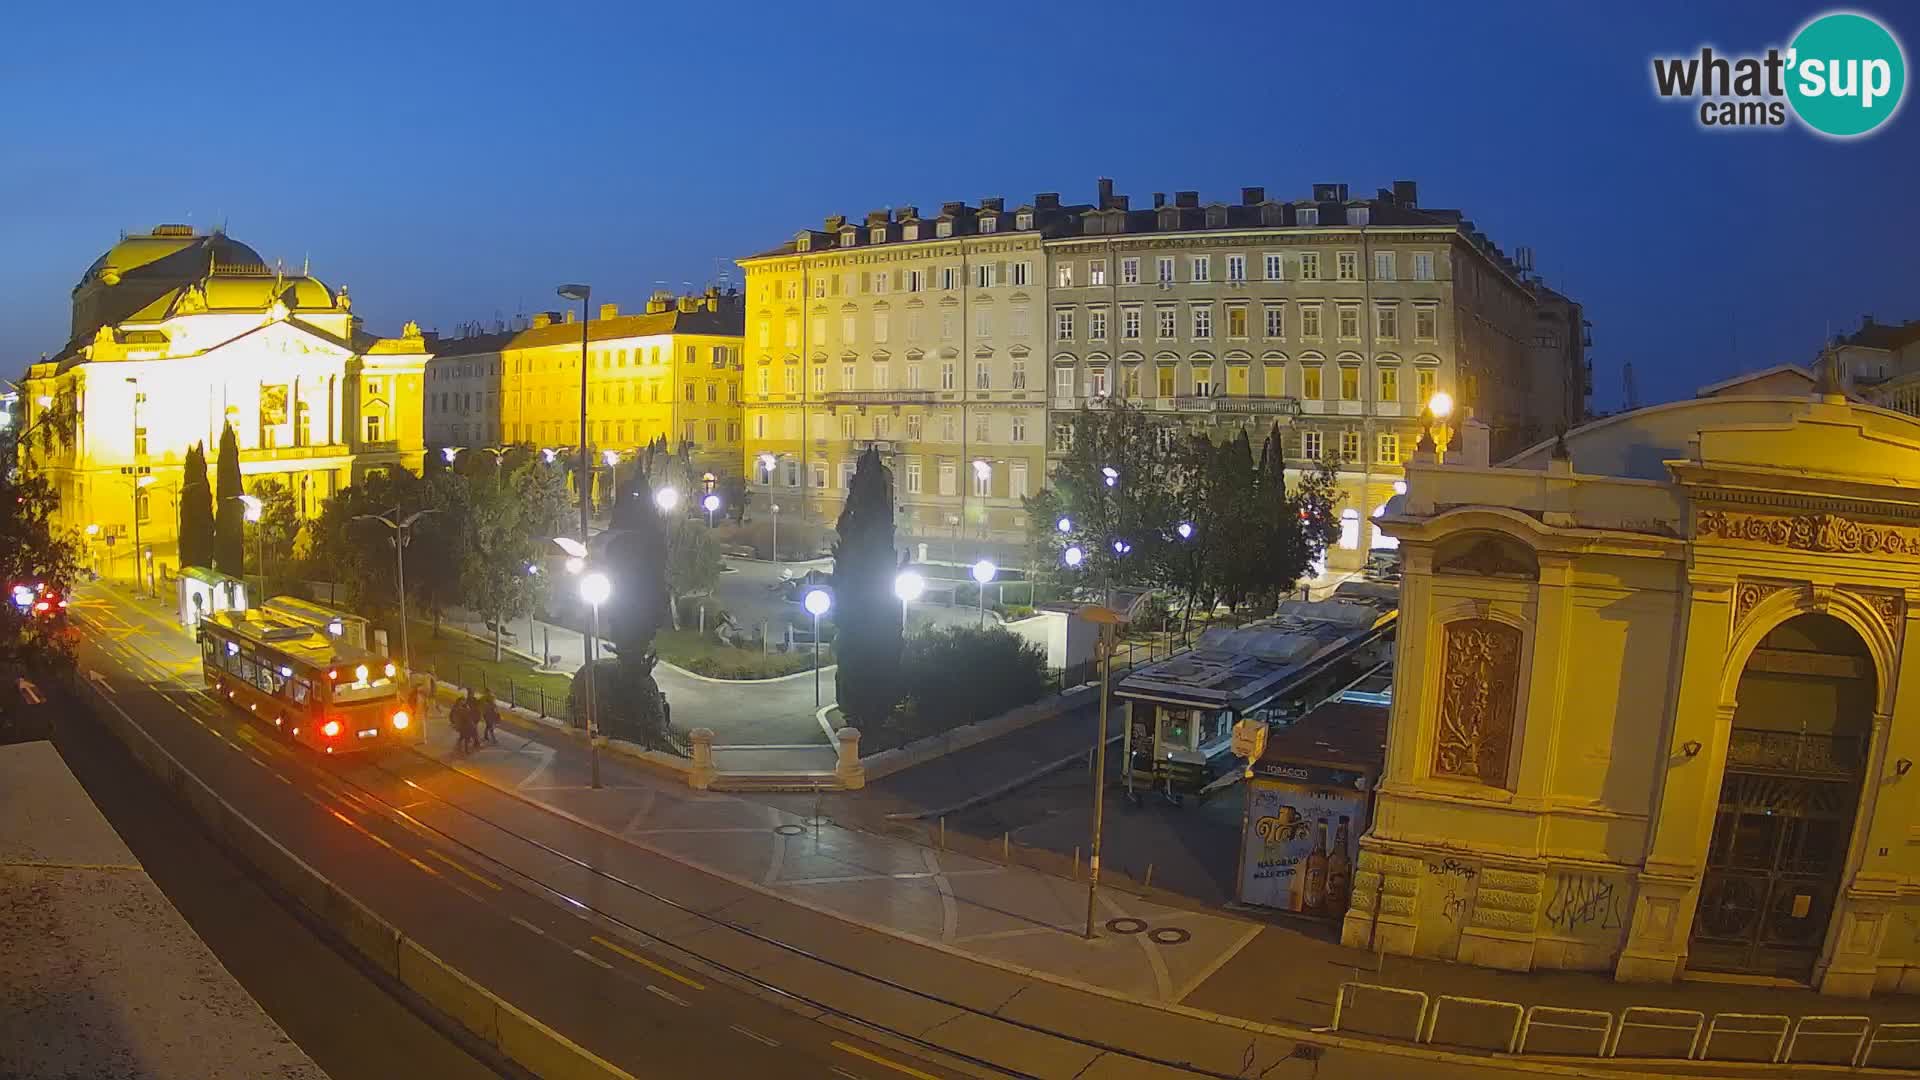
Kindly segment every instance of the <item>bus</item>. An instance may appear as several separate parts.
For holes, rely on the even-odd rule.
[[[198,623],[205,681],[210,693],[291,739],[328,755],[419,743],[422,725],[414,721],[402,671],[392,659],[358,647],[320,626],[258,609],[210,613]]]

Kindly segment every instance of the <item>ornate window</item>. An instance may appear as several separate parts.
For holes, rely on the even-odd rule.
[[[1520,629],[1491,619],[1471,618],[1448,623],[1444,630],[1442,679],[1433,770],[1434,775],[1465,779],[1496,787],[1506,787],[1514,728],[1522,637]]]

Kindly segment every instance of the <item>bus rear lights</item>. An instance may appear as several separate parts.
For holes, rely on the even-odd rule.
[[[394,677],[398,671],[395,664],[389,662],[384,666],[384,674],[389,678]]]
[[[407,728],[410,722],[410,718],[407,712],[403,710],[395,713],[392,718],[392,725],[395,730],[403,730]]]
[[[275,717],[274,721],[277,727],[283,726],[284,722],[284,717]]]
[[[368,681],[369,671],[368,667],[364,664],[356,666],[354,673],[356,681],[360,683],[365,683]]]
[[[341,724],[336,720],[327,720],[322,727],[322,731],[324,735],[331,738],[337,736],[341,730]]]
[[[337,679],[338,671],[331,669],[327,671],[327,677],[329,681],[333,681]]]

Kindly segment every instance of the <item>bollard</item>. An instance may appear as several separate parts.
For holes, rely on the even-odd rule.
[[[1081,848],[1077,845],[1074,850],[1072,880],[1079,880],[1080,874],[1080,862]]]
[[[548,716],[544,691],[544,686],[537,687],[538,693],[538,712],[540,717],[544,719]]]
[[[698,790],[706,790],[712,785],[716,772],[713,762],[712,748],[716,733],[708,727],[694,728],[689,734],[692,768],[689,774],[689,785]]]
[[[1003,831],[1003,839],[1002,850],[1003,862],[1010,862],[1010,833]]]
[[[1151,888],[1154,864],[1150,862],[1146,870],[1143,883],[1143,887],[1147,888]]]
[[[858,790],[864,787],[865,773],[859,757],[860,734],[857,728],[848,726],[840,729],[834,735],[838,750],[835,772],[844,790]]]
[[[941,851],[946,849],[946,827],[944,814],[939,819],[939,836],[938,847]]]

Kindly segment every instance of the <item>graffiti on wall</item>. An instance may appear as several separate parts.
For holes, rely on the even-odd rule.
[[[1572,937],[1597,938],[1617,935],[1625,925],[1627,917],[1627,886],[1625,880],[1615,876],[1583,871],[1562,871],[1554,874],[1542,915],[1546,927],[1556,933]]]

